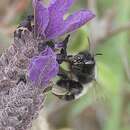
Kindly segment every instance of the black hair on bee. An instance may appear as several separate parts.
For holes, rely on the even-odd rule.
[[[80,83],[85,84],[86,84],[92,81],[93,80],[95,80],[95,66],[96,62],[95,61],[94,56],[92,56],[90,52],[86,51],[87,52],[81,52],[78,54],[74,56],[69,58],[68,60],[70,64],[70,68],[72,72],[77,78]]]
[[[57,87],[52,88],[52,93],[57,96],[61,99],[66,100],[68,101],[73,100],[77,98],[77,94],[78,96],[81,92],[82,94],[83,88],[83,87],[80,83],[80,82],[72,80],[66,79],[60,79],[57,83]]]
[[[21,34],[28,30],[28,31],[32,31],[33,27],[32,25],[32,21],[34,18],[34,16],[33,15],[29,15],[28,17],[27,15],[27,18],[21,22],[17,28],[14,33],[14,37],[16,37],[21,38]]]
[[[62,64],[67,57],[67,46],[70,36],[69,34],[64,40],[62,43],[62,48],[60,52],[60,53],[57,54],[57,62],[60,64]]]

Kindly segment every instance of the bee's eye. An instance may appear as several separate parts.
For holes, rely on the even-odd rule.
[[[76,58],[75,60],[74,58],[73,63],[76,64],[77,62]]]
[[[87,65],[91,65],[95,64],[95,62],[91,60],[87,61],[84,63]]]
[[[78,64],[82,64],[83,62],[83,60],[81,56],[80,55],[76,55],[73,60],[73,64],[77,65]]]

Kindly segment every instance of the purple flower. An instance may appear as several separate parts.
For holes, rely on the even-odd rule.
[[[73,3],[74,0],[51,0],[51,4],[47,7],[44,6],[41,0],[33,0],[34,14],[34,28],[37,38],[40,34],[41,37],[47,41],[48,40],[54,39],[60,36],[73,31],[77,29],[93,18],[95,16],[91,11],[87,10],[83,10],[76,12],[73,14],[67,17],[68,18],[64,20],[64,16],[67,12]],[[51,48],[47,47],[40,55],[33,58],[30,65],[29,70],[29,77],[34,83],[41,84],[46,86],[52,78],[56,76],[59,70],[59,66],[56,59],[56,55],[54,51]],[[56,44],[58,45],[54,47],[57,47],[62,48],[63,44]]]
[[[56,60],[56,55],[50,47],[47,47],[40,55],[33,58],[29,67],[29,76],[30,80],[32,80],[35,84],[44,85],[44,86],[48,85],[49,82],[52,78],[56,76],[59,70],[59,66]]]
[[[53,39],[57,37],[73,31],[77,29],[96,16],[90,11],[88,10],[83,10],[76,12],[73,14],[67,17],[68,18],[64,20],[63,18],[64,16],[67,12],[73,3],[74,0],[51,0],[51,4],[47,7],[44,6],[41,0],[33,0],[33,4],[35,16],[35,30],[43,36],[48,39]]]

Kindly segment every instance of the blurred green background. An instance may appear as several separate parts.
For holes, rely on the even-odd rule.
[[[47,97],[44,108],[40,113],[40,117],[34,122],[32,130],[130,130],[130,65],[130,13],[130,1],[128,0],[74,0],[76,1],[74,5],[70,11],[70,13],[81,8],[87,8],[91,10],[96,14],[96,18],[71,35],[71,39],[69,43],[69,53],[76,53],[88,47],[88,37],[90,37],[91,43],[91,53],[101,53],[104,55],[95,57],[97,65],[97,82],[94,82],[86,95],[82,97],[78,100],[70,102],[66,102],[58,99],[50,93]],[[13,33],[19,22],[32,12],[32,6],[30,0],[1,0],[0,3],[0,54],[13,42]]]

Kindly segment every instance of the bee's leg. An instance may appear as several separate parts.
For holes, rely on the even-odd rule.
[[[71,59],[74,57],[71,55],[68,56],[65,52],[64,54],[64,50],[62,48],[61,51],[58,55],[57,53],[57,61],[60,65],[61,64],[64,62],[71,63]]]
[[[62,64],[62,61],[63,63],[66,56],[64,53],[63,49],[62,48],[59,54],[57,54],[57,60],[58,64]]]
[[[61,48],[61,50],[59,54],[57,54],[57,60],[60,65],[64,60],[65,62],[65,60],[67,57],[67,46],[70,36],[71,35],[68,35],[63,42],[60,43],[56,45],[58,47],[56,48]]]
[[[70,35],[67,35],[67,36],[62,42],[55,44],[55,48],[57,49],[61,48],[64,48],[65,52],[66,51],[68,42],[70,37]]]
[[[71,35],[68,35],[63,42],[63,48],[62,52],[66,57],[67,55],[67,46],[70,36]]]

